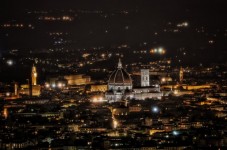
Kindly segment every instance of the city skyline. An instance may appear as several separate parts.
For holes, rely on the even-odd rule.
[[[189,150],[198,149],[227,149],[227,42],[227,0],[71,0],[8,0],[0,2],[0,149],[9,150],[19,149],[24,150],[62,149],[66,150],[79,149],[108,149],[112,150],[169,149]]]

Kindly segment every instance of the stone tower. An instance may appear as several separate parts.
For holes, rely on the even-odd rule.
[[[31,80],[32,78],[31,82],[31,85],[37,85],[37,71],[35,66],[33,64],[31,75]]]
[[[146,87],[150,86],[149,79],[149,69],[141,69],[141,87]]]
[[[179,76],[179,83],[182,84],[183,80],[183,69],[184,68],[180,67]]]

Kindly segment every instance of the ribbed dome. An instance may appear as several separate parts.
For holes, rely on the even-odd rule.
[[[122,67],[121,61],[119,59],[118,67],[111,75],[109,79],[109,82],[107,83],[112,84],[124,85],[127,84],[132,84],[132,81],[130,76]]]

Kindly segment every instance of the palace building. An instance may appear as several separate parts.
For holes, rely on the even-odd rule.
[[[21,85],[20,92],[20,94],[24,95],[35,96],[40,96],[41,92],[41,86],[37,84],[37,79],[38,75],[37,70],[35,65],[33,65],[31,71],[31,82],[28,78],[28,84],[25,84]]]

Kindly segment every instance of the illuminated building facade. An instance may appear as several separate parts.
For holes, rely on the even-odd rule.
[[[41,86],[37,84],[37,77],[38,75],[36,67],[33,65],[31,72],[31,84],[30,86],[28,82],[28,84],[21,85],[20,92],[20,94],[25,95],[36,96],[40,96],[41,92]],[[31,85],[31,89],[30,91],[30,87]]]
[[[108,91],[107,91],[105,96],[106,98],[110,103],[126,99],[131,99],[144,100],[148,98],[161,99],[161,98],[163,95],[163,94],[160,90],[160,86],[158,85],[154,85],[150,86],[149,81],[149,71],[150,70],[146,69],[141,70],[141,87],[139,87],[133,88],[132,80],[129,74],[123,69],[121,61],[119,60],[117,69],[111,74],[108,83]]]
[[[126,98],[132,96],[132,80],[129,74],[123,69],[122,64],[120,59],[119,58],[118,66],[116,70],[111,74],[108,83],[108,91],[106,93],[106,98],[111,102],[113,102],[121,100],[124,98]]]
[[[46,79],[49,81],[46,83],[46,87],[57,88],[63,88],[67,86],[71,87],[76,86],[82,86],[86,85],[91,84],[91,77],[83,74],[79,74],[75,75],[67,75],[63,76],[53,77]]]
[[[106,84],[103,84],[99,85],[91,85],[90,90],[90,92],[106,92],[107,90],[108,89]]]
[[[37,74],[38,76],[36,68],[33,64],[31,75],[31,80],[32,78],[31,83],[33,85],[37,85]]]
[[[78,74],[80,75],[70,75],[64,76],[64,79],[66,79],[68,83],[68,85],[83,85],[90,84],[91,80],[91,78],[92,77],[88,76],[82,74]]]

